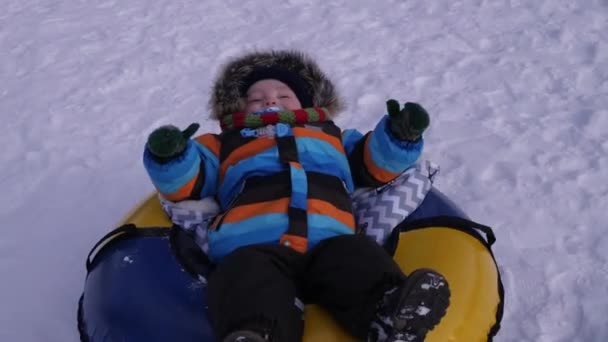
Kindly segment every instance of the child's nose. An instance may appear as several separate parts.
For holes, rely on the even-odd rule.
[[[265,105],[266,104],[268,106],[275,105],[277,104],[277,100],[275,99],[266,99]]]

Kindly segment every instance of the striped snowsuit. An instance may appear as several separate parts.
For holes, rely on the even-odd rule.
[[[365,135],[353,129],[342,131],[331,121],[310,122],[302,125],[279,124],[256,129],[248,128],[226,130],[219,134],[205,134],[189,141],[183,155],[167,164],[158,164],[145,149],[144,164],[155,187],[167,199],[174,201],[215,196],[219,202],[222,214],[217,217],[209,230],[209,257],[215,262],[239,247],[254,244],[282,244],[303,253],[322,240],[341,235],[354,233],[355,225],[350,196],[355,187],[376,186],[388,182],[416,162],[423,148],[423,139],[413,143],[398,141],[388,131],[388,117],[384,116],[373,130]]]

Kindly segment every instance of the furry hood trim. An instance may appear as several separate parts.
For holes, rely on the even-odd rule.
[[[302,52],[291,50],[267,50],[269,51],[252,52],[228,61],[221,69],[219,74],[214,83],[209,103],[212,118],[218,120],[225,115],[241,111],[241,102],[244,95],[241,89],[252,72],[261,68],[276,68],[286,70],[297,75],[303,80],[308,92],[312,99],[312,106],[326,108],[334,118],[344,107],[343,102],[338,95],[334,85],[313,60]]]

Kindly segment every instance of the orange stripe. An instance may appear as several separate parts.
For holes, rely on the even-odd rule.
[[[390,181],[397,177],[400,173],[393,173],[386,170],[382,168],[375,164],[372,158],[370,151],[369,142],[371,138],[371,134],[366,137],[364,152],[364,164],[368,171],[374,178],[380,182],[385,183]]]
[[[320,214],[328,216],[338,221],[354,230],[355,224],[354,215],[348,212],[340,210],[330,203],[325,201],[314,199],[310,199],[307,201],[308,209],[308,213],[313,214]]]
[[[303,137],[307,137],[314,138],[319,140],[324,141],[330,144],[340,152],[345,154],[344,148],[340,139],[328,134],[321,131],[299,127],[295,127],[293,130],[294,135],[296,138]]]
[[[219,157],[221,144],[219,140],[216,135],[208,133],[195,138],[195,140],[206,147],[213,153],[217,156]]]
[[[301,169],[303,168],[301,164],[299,162],[295,162],[291,161],[293,162],[289,162],[289,165],[297,169]]]
[[[287,213],[290,199],[288,198],[281,198],[281,199],[244,205],[236,207],[229,211],[223,223],[232,223],[251,218],[260,215],[278,213]],[[354,229],[355,224],[353,215],[348,212],[340,210],[328,202],[321,200],[312,199],[307,201],[308,209],[308,214],[320,214],[328,216],[340,222],[345,225]]]
[[[285,241],[289,241],[288,247],[302,253],[306,252],[308,240],[304,237],[286,234],[285,234],[281,236],[280,241],[281,244],[285,245]]]
[[[289,198],[281,198],[281,199],[250,204],[238,206],[230,210],[227,214],[223,222],[224,223],[232,223],[248,219],[255,216],[267,214],[280,213],[287,213],[289,204]]]
[[[190,196],[197,180],[200,172],[197,172],[194,177],[176,191],[172,193],[161,193],[165,198],[171,201],[178,201],[186,199]]]
[[[237,148],[224,160],[220,166],[220,181],[222,180],[228,167],[233,165],[245,159],[253,156],[259,153],[276,145],[275,139],[262,138],[258,138]]]

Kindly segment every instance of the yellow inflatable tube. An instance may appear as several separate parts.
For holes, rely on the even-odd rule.
[[[418,227],[401,232],[394,257],[406,274],[418,268],[432,268],[442,273],[447,279],[451,288],[451,304],[439,325],[427,335],[426,342],[467,342],[486,341],[497,331],[502,311],[502,286],[494,258],[485,240],[459,227],[436,225],[430,221],[433,225]],[[346,342],[355,340],[340,329],[329,315],[322,309],[315,305],[308,305],[305,310],[305,329],[304,342]],[[152,195],[124,219],[123,223],[132,223],[139,227],[171,227],[171,223],[164,214],[156,195]]]
[[[451,288],[451,304],[439,325],[427,335],[426,342],[468,342],[487,341],[493,332],[501,314],[502,300],[501,287],[497,268],[492,256],[482,242],[468,233],[448,227],[428,227],[400,233],[400,239],[394,258],[407,275],[417,268],[431,268],[437,270],[447,278]],[[328,315],[321,309],[315,306],[308,306],[306,314],[305,342],[320,341],[356,341],[340,330]]]

